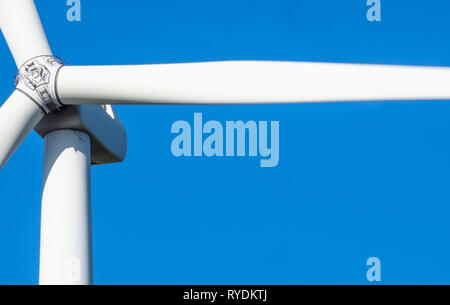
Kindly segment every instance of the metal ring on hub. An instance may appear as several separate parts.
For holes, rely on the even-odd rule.
[[[32,58],[24,63],[19,70],[15,82],[16,89],[27,95],[48,114],[53,113],[63,106],[59,100],[56,90],[56,80],[59,69],[64,66],[63,62],[59,59],[53,56],[47,55]]]

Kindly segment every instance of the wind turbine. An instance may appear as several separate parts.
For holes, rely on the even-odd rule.
[[[415,100],[450,99],[450,68],[293,62],[243,61],[122,66],[68,66],[53,56],[33,0],[0,0],[0,27],[11,51],[19,71],[16,80],[16,89],[0,108],[0,169],[33,128],[45,139],[41,227],[40,269],[39,284],[92,284],[92,253],[90,207],[90,165],[124,161],[126,151],[126,131],[110,105],[165,104],[237,104],[320,102],[395,100]]]

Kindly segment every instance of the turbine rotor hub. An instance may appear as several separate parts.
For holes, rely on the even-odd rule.
[[[44,112],[48,114],[53,113],[60,109],[63,105],[58,98],[56,85],[57,75],[61,67],[65,66],[61,60],[51,55],[45,55],[32,58],[24,63],[19,70],[15,80],[15,84],[16,90],[18,90],[29,96],[37,105],[41,107]]]

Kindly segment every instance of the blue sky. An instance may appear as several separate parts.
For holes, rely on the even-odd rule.
[[[450,140],[450,103],[446,101],[388,102],[241,106],[121,106],[116,108],[128,131],[129,149],[126,162],[92,168],[93,195],[94,282],[100,284],[366,284],[366,259],[374,255],[381,259],[383,284],[450,284],[450,278]],[[416,1],[382,1],[382,22],[371,23],[366,20],[366,1],[261,0],[119,1],[82,1],[82,23],[67,22],[65,1],[36,0],[54,54],[71,64],[141,64],[248,59],[450,66],[450,3],[444,0]],[[33,132],[0,173],[0,284],[36,284],[38,279],[42,139]],[[280,121],[280,162],[276,168],[260,168],[258,158],[175,158],[170,151],[172,123],[178,120],[192,121],[194,112],[202,112],[205,120],[256,120]],[[0,37],[0,96],[3,101],[11,94],[16,68],[4,41]]]

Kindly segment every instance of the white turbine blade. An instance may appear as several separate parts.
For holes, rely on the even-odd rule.
[[[41,108],[31,101],[30,98],[21,92],[16,90],[0,108],[0,170],[9,158],[29,133],[39,122],[45,115]]]
[[[51,55],[52,53],[50,48],[37,11],[33,0],[0,0],[0,28],[6,40],[15,60],[17,67],[20,68],[24,62],[34,57],[42,55]]]
[[[66,66],[61,69],[57,81],[58,95],[63,104],[213,104],[313,102],[380,100],[450,99],[450,68],[400,66],[321,63],[244,61],[219,62],[125,66]]]

